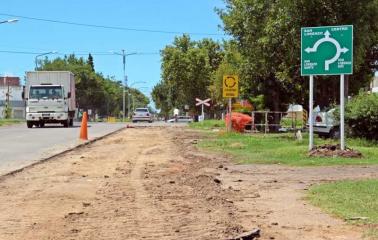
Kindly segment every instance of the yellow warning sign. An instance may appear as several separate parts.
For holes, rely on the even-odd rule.
[[[236,75],[224,75],[223,78],[223,97],[226,98],[233,98],[238,97],[239,93],[239,77]]]

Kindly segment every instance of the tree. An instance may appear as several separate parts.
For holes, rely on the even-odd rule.
[[[351,1],[339,0],[332,1],[312,0],[226,0],[226,9],[219,9],[218,13],[223,21],[225,31],[231,34],[237,42],[239,50],[243,58],[243,63],[241,67],[241,79],[249,84],[250,96],[264,95],[265,105],[272,110],[286,109],[286,104],[296,102],[304,104],[307,97],[307,81],[300,74],[300,28],[306,26],[354,24],[354,73],[350,78],[350,87],[351,93],[355,93],[369,81],[373,71],[377,70],[376,52],[378,40],[378,26],[374,23],[378,22],[378,4],[376,0]],[[336,77],[328,77],[321,81],[317,81],[318,100],[335,101],[338,96],[334,96],[337,81]]]
[[[183,109],[187,104],[192,112],[197,111],[195,104],[195,98],[207,98],[211,95],[209,87],[211,83],[213,73],[217,70],[223,58],[223,51],[220,44],[210,39],[204,39],[200,41],[191,41],[189,35],[185,35],[175,38],[172,45],[168,45],[161,51],[162,59],[162,79],[160,83],[154,87],[152,97],[157,106],[166,114],[173,108]]]
[[[117,81],[112,77],[105,77],[100,73],[95,72],[93,58],[90,53],[86,62],[83,58],[78,58],[74,55],[65,56],[64,58],[57,58],[53,60],[45,59],[40,68],[40,70],[52,71],[57,70],[73,72],[75,76],[76,88],[76,98],[78,107],[85,110],[91,109],[100,115],[108,115],[115,116],[119,115],[122,108],[122,85],[121,81]],[[149,102],[148,98],[138,91],[136,93],[135,89],[130,89],[137,97],[141,103],[147,105]]]
[[[95,72],[94,64],[93,59],[93,57],[90,53],[88,57],[87,63],[91,68],[92,72]]]

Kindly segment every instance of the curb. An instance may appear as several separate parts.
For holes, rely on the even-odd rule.
[[[7,178],[7,177],[16,175],[16,174],[40,164],[47,162],[68,153],[73,151],[79,149],[96,142],[112,135],[120,132],[128,128],[126,126],[112,132],[108,133],[104,135],[85,142],[71,148],[65,150],[61,152],[45,158],[43,158],[35,162],[15,170],[13,170],[7,173],[0,175],[0,181],[2,181]]]

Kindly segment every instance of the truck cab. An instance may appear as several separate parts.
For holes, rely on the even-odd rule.
[[[43,72],[28,72],[27,75],[24,97],[26,102],[26,120],[28,129],[34,126],[43,128],[46,123],[59,123],[66,127],[73,126],[73,119],[75,115],[75,88],[73,74],[69,72],[50,71],[52,72],[45,71]]]

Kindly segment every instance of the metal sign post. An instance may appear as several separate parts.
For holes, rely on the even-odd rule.
[[[309,90],[309,151],[311,151],[313,149],[314,145],[314,141],[313,126],[314,122],[313,113],[313,83],[314,79],[313,75],[310,75]]]
[[[232,98],[229,98],[228,105],[228,110],[229,114],[228,125],[227,131],[230,132],[232,131]]]
[[[341,74],[340,77],[340,146],[341,150],[345,150],[345,136],[344,119],[344,110],[345,106],[344,91],[344,74]]]
[[[309,150],[312,150],[314,146],[313,139],[313,75],[340,75],[340,146],[342,150],[345,150],[344,106],[344,74],[353,74],[353,25],[345,25],[343,26],[333,26],[311,27],[301,29],[301,76],[310,76],[309,117],[309,132]]]

